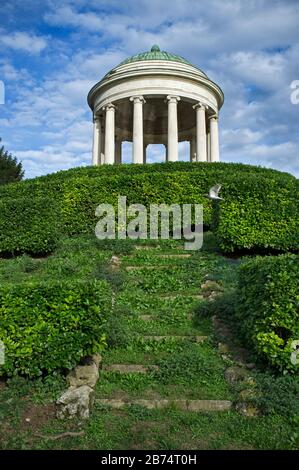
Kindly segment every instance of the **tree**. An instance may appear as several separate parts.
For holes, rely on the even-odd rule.
[[[0,185],[8,183],[22,180],[24,173],[21,162],[17,162],[17,159],[14,157],[4,149],[4,146],[0,146]],[[1,143],[1,137],[0,140]]]

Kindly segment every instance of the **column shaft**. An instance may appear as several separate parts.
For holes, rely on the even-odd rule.
[[[130,100],[134,102],[133,113],[133,163],[142,164],[143,162],[143,150],[144,152],[143,143],[143,106],[144,100],[142,96],[130,97]]]
[[[101,163],[101,119],[98,115],[94,117],[93,126],[93,137],[92,158],[92,165],[100,165]]]
[[[106,107],[106,112],[105,135],[105,164],[114,164],[115,158],[115,106],[110,103]]]
[[[211,158],[211,162],[218,162],[219,160],[219,142],[218,123],[218,119],[216,116],[212,116],[210,120],[210,146]]]
[[[167,153],[169,162],[173,162],[178,161],[178,130],[177,107],[177,103],[181,98],[174,96],[167,96],[168,104],[168,138]]]
[[[197,161],[200,162],[207,161],[207,157],[206,134],[206,122],[205,115],[206,107],[200,103],[199,103],[193,107],[196,109],[196,151]]]
[[[208,131],[207,136],[207,161],[210,162],[211,160],[210,144],[210,131]]]

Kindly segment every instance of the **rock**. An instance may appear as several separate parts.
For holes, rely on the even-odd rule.
[[[257,384],[255,379],[253,377],[249,376],[244,380],[244,387],[253,388],[255,388]]]
[[[99,378],[99,374],[98,367],[95,362],[91,362],[91,364],[87,365],[78,365],[68,374],[66,379],[69,386],[73,388],[81,387],[82,385],[86,385],[92,388],[94,388]]]
[[[82,385],[81,387],[74,389],[75,388],[70,388],[58,399],[56,403],[58,407],[57,412],[57,418],[61,419],[77,417],[81,419],[85,419],[89,418],[90,409],[92,405],[94,396],[94,390],[90,387],[86,385]]]
[[[100,354],[96,353],[97,354],[89,355],[84,357],[80,360],[79,365],[91,365],[92,363],[96,364],[97,367],[99,367],[102,361],[102,357]]]
[[[94,362],[97,367],[98,368],[99,368],[102,362],[102,356],[99,354],[97,353],[90,356],[90,357],[92,361],[93,362]]]
[[[257,407],[256,407],[251,404],[250,404],[242,402],[236,405],[236,410],[242,415],[246,417],[256,417],[260,415],[260,413]]]
[[[228,364],[232,364],[233,362],[230,356],[226,354],[222,354],[221,356],[223,360],[224,361]]]
[[[118,271],[120,267],[121,262],[119,258],[117,256],[113,255],[110,260],[109,265],[111,271]]]
[[[211,280],[207,280],[201,285],[201,289],[203,290],[216,291],[222,290],[220,285],[215,281]]]
[[[225,372],[225,377],[228,382],[232,383],[239,382],[244,380],[248,377],[248,373],[244,368],[237,366],[230,366]]]
[[[216,298],[217,297],[219,296],[219,292],[213,291],[205,291],[207,292],[203,292],[203,298],[204,298],[210,301],[214,301]]]
[[[120,265],[120,261],[119,257],[116,257],[118,256],[113,255],[110,260],[110,264],[119,265]]]
[[[225,343],[223,343],[219,342],[218,345],[218,351],[223,354],[225,354],[229,353],[229,346]]]
[[[255,390],[251,389],[243,389],[239,394],[239,399],[243,402],[247,402],[252,400],[256,397],[256,393]]]

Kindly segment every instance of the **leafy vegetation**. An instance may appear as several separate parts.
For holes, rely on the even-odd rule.
[[[299,257],[295,255],[283,255],[275,257],[258,257],[243,264],[240,269],[238,288],[238,302],[235,315],[240,327],[243,337],[254,351],[270,364],[282,371],[299,371],[299,366],[291,363],[292,342],[299,339],[299,311],[298,307],[299,301],[298,279],[299,267]]]
[[[8,284],[0,287],[0,337],[4,344],[6,358],[5,363],[0,369],[1,374],[21,374],[31,376],[39,376],[45,372],[49,374],[56,370],[72,368],[85,355],[101,351],[105,344],[104,324],[111,307],[111,291],[109,286],[106,282],[96,281],[53,282],[34,282],[10,285]]]
[[[22,253],[29,253],[35,255],[44,255],[53,252],[59,240],[61,231],[59,221],[59,215],[54,201],[50,197],[40,198],[29,197],[23,198],[14,199],[6,198],[0,201],[0,256],[15,255]]]
[[[220,204],[218,220],[216,224],[217,237],[221,248],[226,252],[232,252],[238,250],[248,250],[266,252],[271,250],[284,251],[299,250],[299,240],[298,236],[299,228],[298,200],[299,192],[299,180],[287,180],[284,176],[273,178],[266,174],[247,174],[243,173],[238,175],[238,182],[233,179],[224,183],[223,195],[226,201]]]
[[[205,226],[211,226],[216,231],[221,248],[225,251],[233,251],[242,249],[279,250],[284,251],[298,249],[298,182],[293,176],[273,170],[260,168],[248,165],[218,163],[212,164],[179,162],[165,164],[108,166],[74,169],[30,180],[0,188],[0,196],[4,206],[8,204],[8,209],[0,213],[0,226],[7,226],[5,239],[0,239],[0,251],[35,253],[42,248],[46,252],[54,248],[54,243],[44,246],[51,233],[51,210],[48,217],[43,211],[44,236],[39,232],[43,245],[36,248],[34,240],[30,246],[30,240],[26,240],[21,243],[15,234],[18,220],[14,221],[12,204],[20,205],[24,208],[33,200],[47,200],[46,208],[53,208],[60,225],[59,230],[60,236],[90,233],[94,230],[97,220],[94,209],[101,203],[109,203],[117,208],[119,194],[127,196],[127,204],[138,203],[143,204],[147,207],[152,203],[180,204],[185,203],[194,203],[203,204]],[[224,200],[218,208],[203,196],[213,184],[221,182]],[[33,232],[39,223],[39,207],[38,202],[29,217]],[[14,202],[9,206],[9,201],[22,201]]]
[[[113,313],[93,315],[93,325],[100,323],[96,340],[101,339],[103,333],[108,333],[106,340],[108,347],[102,352],[104,365],[115,364],[141,364],[147,366],[156,365],[158,369],[150,368],[147,374],[122,373],[103,370],[96,391],[96,398],[132,399],[137,398],[160,399],[224,399],[237,400],[239,390],[229,385],[223,377],[227,364],[217,347],[210,315],[196,316],[196,322],[190,318],[195,309],[198,313],[201,306],[210,304],[212,313],[217,315],[224,304],[226,318],[232,317],[232,297],[238,278],[237,272],[240,262],[219,255],[213,235],[206,233],[203,250],[183,258],[172,256],[186,254],[178,241],[145,242],[99,241],[92,236],[82,235],[61,240],[52,256],[37,260],[26,255],[11,259],[0,259],[0,279],[1,291],[13,289],[12,283],[27,289],[26,302],[21,305],[17,298],[10,308],[12,318],[18,315],[19,321],[17,329],[27,325],[38,329],[32,319],[54,319],[56,327],[59,317],[52,308],[45,310],[44,306],[53,304],[66,313],[65,292],[57,293],[56,286],[72,286],[70,296],[76,296],[82,279],[82,298],[86,299],[85,285],[101,285],[104,290],[97,299],[97,305],[104,309],[102,299],[110,297],[110,287],[115,292]],[[298,447],[298,383],[296,377],[290,375],[279,377],[263,370],[249,372],[256,382],[257,393],[253,400],[262,412],[257,418],[246,418],[233,410],[221,413],[181,411],[174,405],[166,409],[149,410],[139,405],[127,406],[119,410],[113,410],[96,402],[88,422],[56,420],[53,402],[65,387],[63,376],[56,371],[34,380],[29,380],[19,376],[13,377],[5,383],[0,381],[0,418],[4,432],[0,433],[0,448],[5,449],[175,449],[294,449]],[[89,328],[89,309],[94,303],[93,296],[90,304],[71,302],[70,320],[79,318],[78,326],[84,334]],[[202,284],[208,279],[216,280],[224,291],[215,301],[205,302],[196,296],[202,293]],[[29,293],[29,286],[51,286],[55,278],[53,297],[41,291]],[[121,255],[120,271],[109,270],[109,260],[114,253]],[[84,431],[82,436],[51,440],[54,435],[71,431]],[[196,343],[192,339],[195,335],[208,336],[204,343]],[[149,337],[153,335],[165,335],[166,339],[158,341]],[[6,320],[5,328],[12,336],[11,323]],[[134,249],[135,244],[146,245],[145,250]],[[65,344],[59,350],[65,360]],[[25,322],[25,310],[29,316],[29,322]],[[35,303],[35,316],[30,301]]]

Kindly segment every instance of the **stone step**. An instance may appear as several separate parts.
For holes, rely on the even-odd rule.
[[[169,294],[170,293],[162,294],[158,294],[159,297],[163,299],[173,299],[175,298],[184,296],[185,297],[191,297],[195,299],[202,299],[204,298],[202,294],[196,294],[185,292],[177,292],[179,293],[175,293]]]
[[[157,254],[156,256],[163,259],[172,259],[170,258],[179,259],[189,258],[193,255],[189,253],[183,254]]]
[[[158,318],[154,315],[139,315],[138,318],[144,321],[154,321]]]
[[[153,335],[145,335],[141,337],[148,341],[153,341],[174,340],[178,341],[185,340],[190,340],[197,343],[201,343],[205,341],[208,337],[209,336],[202,336],[190,335],[186,336],[178,335],[165,335],[161,336]]]
[[[161,248],[160,245],[135,245],[134,248],[136,250],[146,250],[159,249]]]
[[[155,315],[149,315],[145,314],[143,315],[139,315],[138,318],[144,321],[157,321],[159,320],[159,316]],[[187,314],[186,317],[188,320],[192,320],[193,316],[192,314]]]
[[[227,400],[198,400],[176,399],[137,399],[133,400],[115,399],[96,399],[95,402],[102,405],[107,406],[114,408],[119,409],[123,407],[133,405],[137,405],[142,406],[148,409],[159,409],[166,408],[170,406],[173,406],[183,411],[199,412],[222,411],[229,411],[232,407],[232,402]]]
[[[172,250],[184,250],[184,245],[182,245],[174,246],[170,248],[164,247],[164,248],[159,245],[135,245],[134,248],[136,250],[160,250],[162,249],[171,251]]]
[[[150,365],[144,366],[146,365],[132,364],[112,364],[108,365],[103,365],[102,370],[108,372],[130,373],[138,373],[145,374],[149,372],[151,370],[159,370],[159,367],[155,365]]]
[[[130,272],[128,271],[141,270],[147,269],[150,270],[163,269],[167,269],[171,268],[172,269],[176,269],[180,266],[172,265],[129,265],[125,267],[125,271]]]

